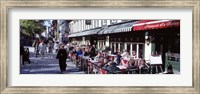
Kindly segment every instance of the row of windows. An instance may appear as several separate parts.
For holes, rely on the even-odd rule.
[[[125,20],[75,20],[71,21],[69,25],[70,29],[70,33],[80,32],[81,31],[89,29],[103,26],[113,24],[118,23],[122,21],[127,21]]]

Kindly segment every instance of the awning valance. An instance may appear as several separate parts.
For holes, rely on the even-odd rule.
[[[98,33],[98,31],[102,30],[102,28],[100,27],[98,28],[96,28],[83,31],[77,34],[79,35],[76,36],[83,36],[94,35]]]
[[[124,23],[119,26],[119,27],[115,29],[113,33],[125,32],[129,32],[132,31],[132,26],[136,23],[134,21],[131,21]]]
[[[81,32],[74,33],[69,35],[68,37],[76,37],[85,36],[98,34],[97,33],[97,32],[103,29],[100,27],[96,28],[90,29],[89,30],[85,30]]]
[[[112,33],[115,29],[119,27],[121,25],[117,24],[119,25],[110,25],[106,27],[102,27],[105,28],[97,33],[101,35],[102,34],[108,34]]]
[[[128,32],[132,31],[132,27],[134,23],[134,21],[126,21],[128,22],[124,22],[116,24],[110,25],[106,27],[104,27],[104,29],[97,33],[101,35],[102,34],[106,34],[117,33],[124,32]]]
[[[68,35],[69,38],[76,37],[76,34],[78,33],[73,33]]]
[[[150,20],[152,21],[144,20],[140,20],[142,21],[139,21],[135,24],[133,26],[133,31],[145,30],[158,29],[166,28],[173,27],[180,27],[180,20]]]

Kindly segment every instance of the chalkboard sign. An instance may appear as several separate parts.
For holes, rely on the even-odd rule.
[[[162,64],[162,59],[161,55],[156,55],[158,56],[150,56],[150,63],[151,65],[156,64]]]

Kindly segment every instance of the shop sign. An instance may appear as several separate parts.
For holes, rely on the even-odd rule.
[[[145,29],[149,29],[160,28],[164,28],[174,26],[179,26],[180,24],[180,22],[178,21],[174,22],[176,21],[173,22],[171,21],[169,22],[164,22],[156,24],[149,24],[144,27]]]
[[[138,26],[134,26],[133,28],[135,31],[139,30],[143,30],[156,29],[165,28],[172,27],[176,27],[180,26],[180,21],[176,20],[178,21],[172,21],[162,22],[150,24],[146,24]]]

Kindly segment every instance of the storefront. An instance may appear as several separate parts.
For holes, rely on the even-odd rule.
[[[131,56],[134,55],[137,57],[135,58],[143,58],[144,54],[144,41],[145,43],[144,37],[144,33],[142,32],[131,32],[133,31],[130,32],[118,33],[110,35],[110,46],[113,52],[120,51],[122,52],[126,50]]]
[[[133,25],[133,32],[145,32],[145,60],[148,61],[149,61],[150,54],[151,55],[162,55],[163,70],[164,68],[165,70],[164,66],[165,67],[164,65],[166,65],[166,54],[168,53],[172,54],[171,53],[180,55],[180,20],[150,20],[152,21],[146,20],[142,20]],[[179,63],[181,62],[176,62]]]
[[[98,49],[102,49],[105,48],[106,43],[105,45],[106,41],[106,36],[102,35],[100,36],[98,36],[97,39],[97,47]]]
[[[103,29],[100,27],[96,27],[98,28],[94,28],[92,29],[86,30],[79,32],[71,34],[68,36],[70,38],[71,42],[74,42],[75,39],[77,44],[78,42],[78,45],[97,45],[97,32],[98,32]]]
[[[129,21],[120,23],[114,24],[107,26],[101,27],[104,28],[102,31],[98,32],[99,38],[98,40],[100,45],[103,44],[106,46],[109,46],[113,52],[117,52],[121,51],[121,53],[124,49],[128,50],[129,50],[130,54],[132,51],[129,49],[127,49],[126,43],[126,41],[128,45],[129,43],[133,42],[133,39],[131,35],[130,34],[132,31],[132,25],[134,24],[134,20]],[[131,39],[132,41],[130,41]]]
[[[113,52],[126,50],[128,51],[130,55],[136,55],[136,58],[140,58],[144,59],[148,62],[149,62],[149,58],[151,55],[155,55],[159,54],[162,55],[163,65],[165,65],[166,55],[166,53],[172,53],[180,55],[180,20],[139,20],[141,21],[131,20],[133,21],[122,22],[124,23],[119,23],[107,26],[96,28],[81,32],[80,33],[76,35],[76,40],[84,41],[84,43],[82,44],[89,45],[96,45],[98,49],[104,46],[109,46]],[[82,40],[79,40],[81,36]]]

